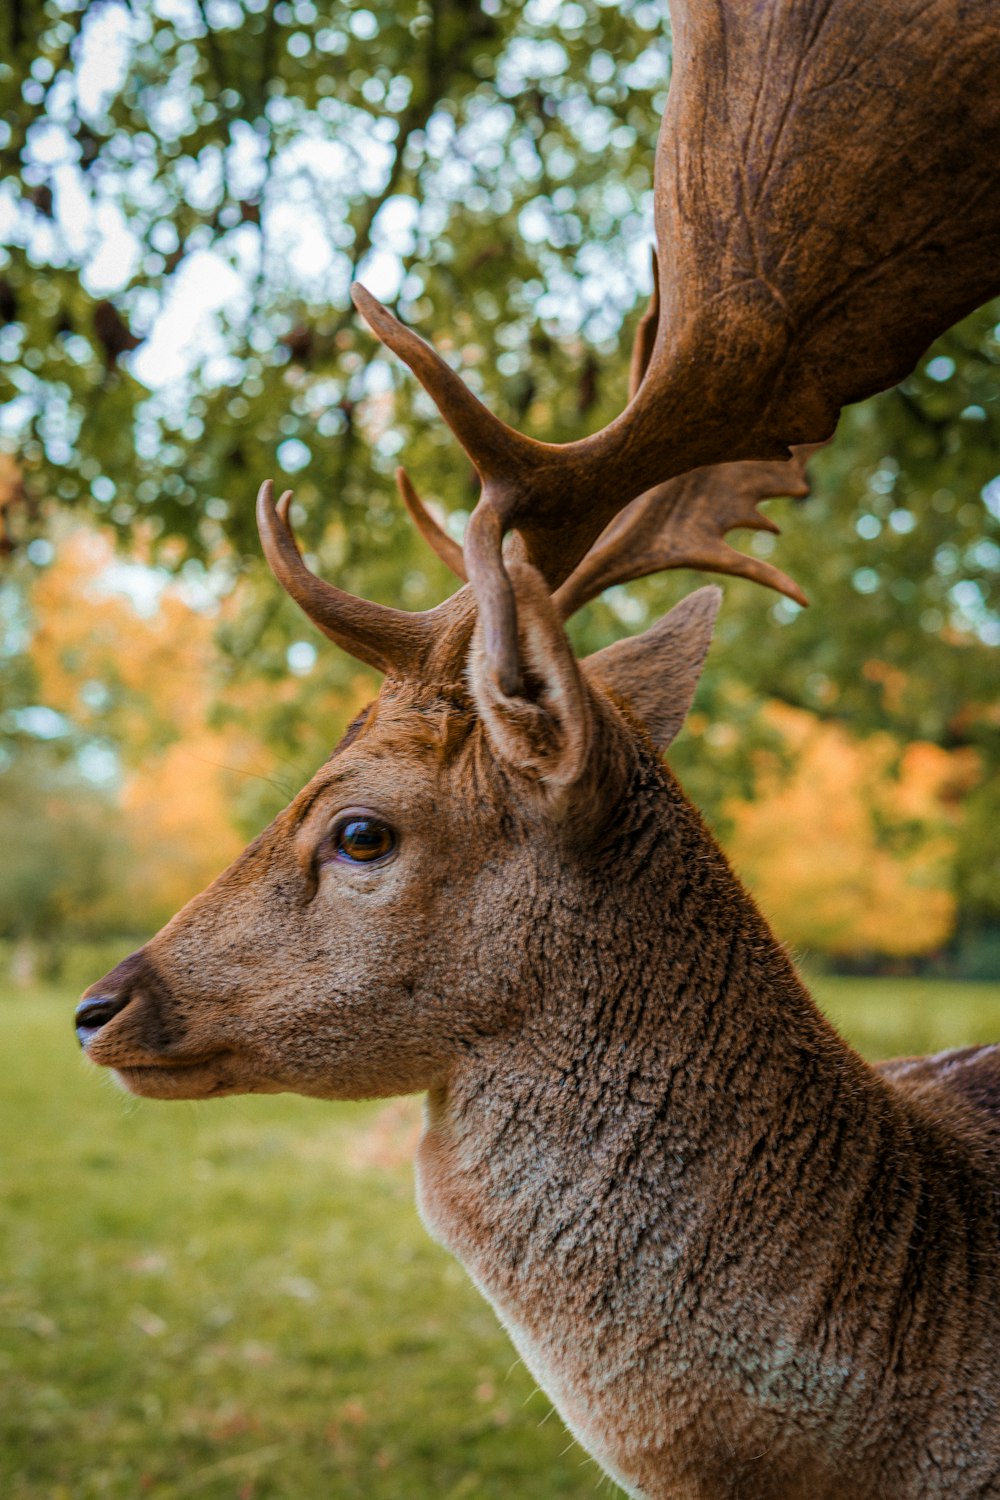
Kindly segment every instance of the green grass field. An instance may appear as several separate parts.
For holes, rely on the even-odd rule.
[[[182,1500],[459,1500],[550,1500],[610,1493],[596,1468],[569,1439],[460,1268],[427,1239],[414,1211],[409,1160],[419,1115],[415,1101],[344,1107],[286,1097],[169,1105],[131,1100],[82,1060],[71,1035],[72,994],[52,990],[0,994],[5,1044],[0,1126],[5,1204],[2,1227],[6,1276],[0,1296],[0,1489],[3,1500]],[[1000,986],[825,979],[815,986],[822,1004],[861,1049],[873,1057],[1000,1038]]]

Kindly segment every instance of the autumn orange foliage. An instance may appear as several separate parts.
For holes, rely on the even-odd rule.
[[[836,955],[878,953],[902,956],[931,953],[949,938],[956,914],[948,880],[955,839],[955,784],[964,784],[976,773],[966,753],[951,753],[929,743],[899,744],[887,733],[856,740],[843,726],[783,705],[771,704],[766,712],[785,744],[791,766],[778,764],[772,756],[760,769],[758,800],[728,804],[734,830],[728,842],[730,855],[779,935],[795,946]]]
[[[243,846],[231,816],[234,777],[269,769],[270,757],[251,732],[210,728],[214,677],[214,631],[217,621],[187,604],[175,584],[164,587],[156,607],[147,614],[139,612],[128,596],[111,588],[115,558],[110,542],[98,532],[79,530],[62,540],[56,562],[40,576],[32,595],[37,627],[31,650],[42,700],[88,734],[107,735],[126,755],[119,798],[129,865],[123,873],[124,917],[152,929],[218,873]]]

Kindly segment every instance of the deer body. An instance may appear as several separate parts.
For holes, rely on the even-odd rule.
[[[1000,1314],[994,1293],[1000,1257],[1000,1118],[956,1101],[952,1127],[858,1060],[817,1012],[783,953],[677,788],[647,766],[645,796],[631,809],[644,860],[620,850],[613,870],[582,871],[568,892],[554,870],[537,882],[545,905],[560,905],[556,945],[550,911],[539,911],[530,968],[534,985],[519,1033],[470,1056],[431,1098],[417,1164],[419,1204],[428,1229],[464,1263],[567,1424],[630,1494],[660,1500],[775,1500],[1000,1495]],[[993,1080],[1000,1085],[1000,1054],[993,1048]]]
[[[335,1099],[427,1090],[429,1115],[418,1155],[418,1199],[429,1229],[463,1261],[575,1435],[631,1495],[656,1500],[971,1500],[1000,1494],[1000,1048],[892,1066],[883,1077],[857,1057],[816,1011],[788,959],[616,692],[629,685],[641,652],[668,705],[645,715],[668,738],[688,705],[718,591],[693,593],[654,629],[577,667],[539,575],[512,563],[532,700],[499,696],[472,642],[470,693],[390,682],[310,785],[221,878],[83,1000],[78,1022],[87,1051],[138,1093],[169,1098],[289,1089]],[[371,863],[343,857],[358,816],[369,830],[395,829],[396,847]]]

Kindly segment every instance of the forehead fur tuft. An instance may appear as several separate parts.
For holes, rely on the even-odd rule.
[[[447,765],[464,749],[477,723],[474,708],[465,694],[429,685],[397,682],[390,679],[385,682],[377,698],[351,726],[340,745],[348,743],[375,748],[376,743],[395,754],[423,759],[431,758]]]

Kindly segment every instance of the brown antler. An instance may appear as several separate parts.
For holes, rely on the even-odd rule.
[[[733,460],[782,458],[792,446],[828,438],[841,408],[905,376],[931,339],[1000,288],[1000,196],[995,189],[995,164],[1000,154],[1000,7],[988,0],[935,0],[830,0],[824,5],[769,0],[749,8],[724,0],[673,0],[674,70],[657,160],[656,213],[661,311],[646,374],[627,409],[600,434],[561,447],[528,440],[491,415],[438,356],[359,287],[354,300],[379,337],[411,365],[477,467],[484,489],[466,533],[465,559],[479,601],[487,652],[499,683],[511,693],[520,685],[514,605],[502,558],[503,536],[514,526],[553,587],[565,579],[612,518],[639,493],[694,468]]]
[[[781,495],[802,499],[810,493],[805,464],[818,445],[798,446],[788,461],[744,461],[707,467],[665,482],[632,500],[609,525],[554,596],[565,620],[605,589],[668,569],[693,568],[745,577],[783,593],[804,607],[808,602],[797,584],[772,564],[734,550],[723,541],[728,530],[743,528],[780,533],[777,523],[756,508],[764,500]],[[645,377],[654,344],[659,309],[658,274],[654,256],[652,296],[636,330],[630,362],[629,393],[634,396]]]
[[[667,569],[694,568],[745,577],[783,593],[803,606],[808,602],[794,581],[770,563],[736,551],[722,540],[729,529],[746,528],[780,533],[776,523],[756,509],[763,500],[781,495],[803,498],[810,493],[804,466],[816,447],[808,445],[796,449],[788,461],[746,461],[704,468],[665,482],[635,499],[613,520],[554,596],[565,620],[604,589]],[[425,507],[403,468],[396,470],[397,485],[411,518],[436,554],[459,579],[466,580],[463,551]],[[645,375],[653,345],[659,303],[654,260],[654,287],[650,302],[637,327],[630,363],[629,392],[634,395]]]
[[[776,522],[756,509],[761,501],[781,495],[803,498],[811,491],[805,476],[806,461],[819,444],[796,448],[790,461],[744,461],[699,469],[654,488],[629,503],[610,524],[554,596],[565,620],[606,588],[668,569],[693,568],[747,578],[783,593],[803,606],[808,603],[798,584],[768,562],[742,553],[724,543],[724,534],[732,529],[745,528],[780,533]]]
[[[645,377],[654,349],[660,313],[659,272],[655,247],[651,247],[652,290],[648,304],[638,323],[633,341],[629,372],[629,400],[634,399]]]
[[[260,487],[257,502],[257,522],[265,556],[278,582],[321,631],[357,659],[389,675],[402,676],[423,676],[448,659],[447,638],[457,631],[464,640],[469,628],[470,601],[462,596],[467,590],[451,597],[432,611],[410,613],[358,598],[313,575],[304,562],[289,521],[292,492],[287,490],[275,504],[271,480]]]
[[[395,475],[398,491],[410,516],[418,530],[441,561],[463,582],[467,580],[462,546],[450,536],[431,514],[413,486],[404,468],[398,467]]]
[[[397,488],[411,518],[424,539],[443,563],[463,582],[468,580],[462,548],[448,534],[432,515],[415,489],[404,468],[400,467],[396,471]],[[652,255],[653,288],[649,303],[638,324],[631,354],[629,380],[629,396],[633,396],[641,383],[647,369],[655,338],[659,307],[656,256]]]

